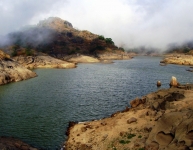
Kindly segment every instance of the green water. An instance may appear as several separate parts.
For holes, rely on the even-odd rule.
[[[38,75],[38,77],[28,80],[11,84],[0,86],[0,136],[12,136],[20,139],[36,147],[44,149],[59,149],[65,140],[65,134],[67,127],[69,121],[83,121],[97,119],[110,116],[113,113],[119,110],[123,110],[127,106],[129,106],[129,101],[135,98],[157,90],[156,83],[159,79],[162,83],[162,88],[168,88],[171,76],[176,76],[181,83],[191,82],[193,83],[192,73],[184,71],[189,67],[185,66],[170,65],[164,66],[159,66],[159,62],[161,58],[138,57],[131,60],[117,61],[113,64],[79,64],[77,69],[40,69],[34,70]]]

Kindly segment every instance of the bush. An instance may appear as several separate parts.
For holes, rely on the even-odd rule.
[[[32,56],[33,54],[31,50],[27,49],[25,51],[26,56]]]
[[[127,138],[130,139],[136,136],[135,134],[131,134],[127,135]]]
[[[115,45],[114,44],[114,43],[111,38],[107,38],[105,39],[106,43],[111,44]]]
[[[96,45],[96,49],[100,50],[104,50],[106,48],[103,46],[98,45],[97,47]]]
[[[14,50],[11,55],[12,57],[17,56],[17,52],[18,51]]]
[[[190,50],[191,49],[185,48],[183,49],[183,53],[188,53]]]
[[[99,35],[98,39],[99,38],[101,40],[105,40],[105,39],[103,35]]]
[[[18,51],[16,50],[20,49],[20,45],[16,44],[15,45],[14,44],[12,48],[13,50],[14,51]]]
[[[131,142],[130,141],[120,140],[119,143],[123,144],[127,144]]]
[[[124,52],[125,51],[124,48],[120,47],[119,46],[119,50],[122,50]]]
[[[27,46],[27,49],[26,47],[25,52],[26,56],[32,56],[33,54],[31,47],[32,46]]]
[[[68,54],[71,55],[76,54],[76,50],[74,49],[70,50],[69,49]]]

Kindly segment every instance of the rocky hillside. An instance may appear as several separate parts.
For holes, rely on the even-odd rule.
[[[123,53],[123,50],[115,46],[111,38],[107,38],[92,33],[88,31],[80,31],[74,28],[72,24],[69,22],[56,17],[51,17],[39,22],[37,25],[26,29],[19,32],[11,33],[8,36],[10,42],[8,45],[4,46],[4,50],[13,55],[13,56],[22,55],[27,55],[25,56],[34,55],[39,55],[39,52],[42,52],[60,58],[67,55],[75,54],[79,53],[80,54],[92,55],[96,56],[99,53],[104,52]]]
[[[10,59],[10,56],[6,54],[0,50],[0,85],[6,84],[11,82],[15,82],[27,79],[38,76],[35,74],[37,73],[31,72],[33,71],[27,69],[19,64],[20,63],[13,61],[15,60]]]
[[[68,139],[64,146],[64,149],[69,150],[94,150],[98,149],[103,150],[169,150],[193,150],[193,103],[192,99],[193,95],[193,85],[189,84],[188,85],[178,86],[177,88],[163,89],[153,93],[147,95],[141,98],[137,98],[131,102],[131,108],[126,108],[124,111],[115,113],[111,117],[99,120],[89,122],[75,123],[71,123],[68,132]]]

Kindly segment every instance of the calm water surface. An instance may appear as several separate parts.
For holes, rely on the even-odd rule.
[[[181,83],[193,82],[192,73],[184,70],[190,68],[187,66],[179,66],[175,65],[159,66],[160,57],[137,57],[131,60],[116,61],[112,64],[79,64],[77,69],[38,69],[34,71],[38,74],[38,77],[28,80],[16,83],[0,86],[0,136],[11,136],[16,137],[36,147],[46,149],[59,149],[65,139],[65,133],[69,121],[86,121],[106,117],[119,110],[122,110],[129,105],[129,101],[133,99],[157,90],[156,83],[159,79],[162,83],[162,88],[168,88],[171,76],[176,76]]]

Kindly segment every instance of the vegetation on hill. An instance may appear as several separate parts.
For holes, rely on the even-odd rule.
[[[57,57],[60,56],[75,54],[80,53],[78,54],[96,55],[98,52],[110,50],[115,51],[123,51],[123,49],[118,49],[114,44],[113,40],[110,38],[105,38],[104,36],[100,36],[92,33],[88,31],[80,31],[73,28],[72,24],[59,18],[52,17],[45,20],[41,21],[38,25],[24,30],[19,32],[15,32],[8,35],[9,40],[12,42],[8,45],[12,52],[12,56],[21,55],[26,55],[26,56],[39,54],[38,52],[46,53],[49,55]]]
[[[179,45],[171,44],[166,52],[167,53],[178,53],[191,54],[193,49],[193,42],[189,41],[191,42],[187,42],[181,45]]]

